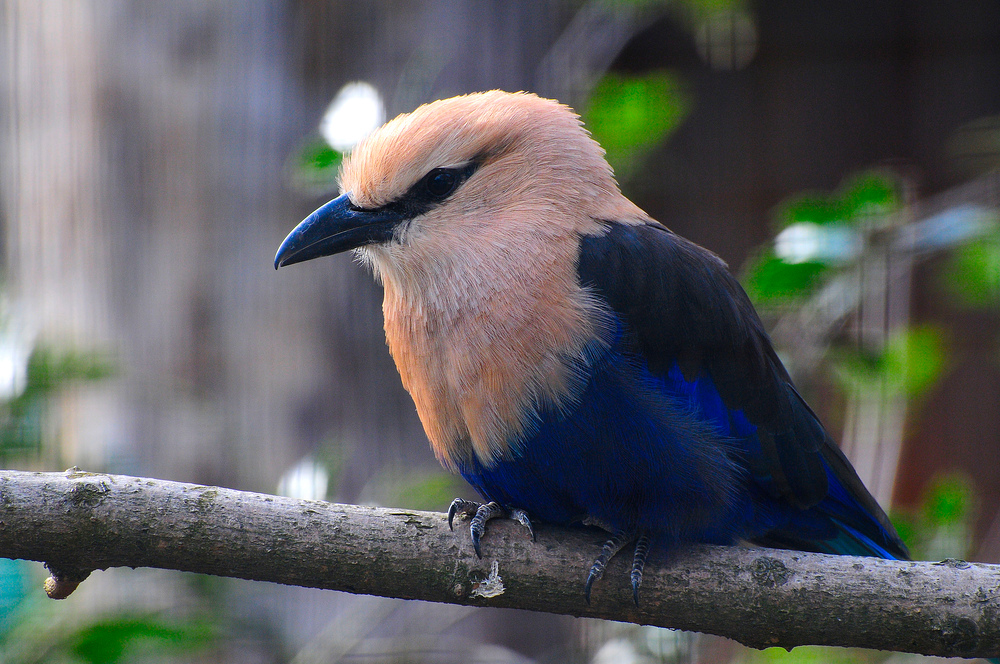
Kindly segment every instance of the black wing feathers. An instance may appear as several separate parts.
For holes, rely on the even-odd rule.
[[[747,468],[758,485],[773,497],[806,510],[827,499],[823,512],[849,530],[863,535],[898,558],[909,558],[906,549],[884,513],[808,405],[797,392],[778,357],[750,300],[720,258],[655,223],[632,225],[608,222],[605,235],[581,237],[578,272],[581,283],[603,298],[626,327],[626,344],[656,374],[666,374],[676,362],[688,381],[707,371],[727,408],[741,411],[756,428],[761,450],[747,450]],[[769,532],[756,543],[812,550],[827,550],[793,528]],[[827,468],[862,511],[830,498]],[[838,552],[875,552],[863,543]]]
[[[827,495],[827,478],[819,450],[826,444],[833,445],[813,413],[798,396],[772,346],[760,320],[743,289],[717,256],[657,224],[633,225],[609,223],[606,235],[582,237],[578,270],[582,284],[599,293],[626,323],[629,344],[646,360],[652,373],[664,374],[676,361],[688,379],[706,370],[728,409],[742,410],[749,421],[758,427],[762,457],[748,460],[755,477],[768,479],[761,485],[770,492],[804,508],[816,504]]]

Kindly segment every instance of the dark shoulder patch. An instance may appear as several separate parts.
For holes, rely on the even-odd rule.
[[[763,401],[758,403],[741,389],[739,385],[772,386],[789,378],[775,355],[759,317],[742,288],[721,259],[705,249],[656,224],[632,225],[609,223],[606,235],[582,237],[578,271],[581,284],[594,290],[626,321],[639,349],[654,372],[665,372],[677,361],[686,373],[711,368],[722,396],[728,405],[747,411],[755,423],[774,414],[771,405]]]
[[[657,224],[629,225],[610,222],[604,235],[582,237],[578,266],[579,282],[601,296],[624,323],[629,347],[644,359],[652,373],[665,374],[676,363],[688,379],[707,371],[727,408],[741,412],[761,432],[763,459],[755,459],[769,470],[779,494],[803,508],[816,503],[827,494],[827,477],[819,450],[826,443],[833,444],[809,408],[798,398],[750,300],[720,258]]]

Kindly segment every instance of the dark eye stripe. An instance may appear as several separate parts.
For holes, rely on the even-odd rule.
[[[479,168],[481,160],[474,160],[465,165],[452,168],[437,168],[433,169],[398,199],[385,205],[380,209],[397,214],[403,220],[415,217],[425,213],[451,196]]]

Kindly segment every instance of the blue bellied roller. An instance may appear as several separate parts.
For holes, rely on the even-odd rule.
[[[385,333],[390,350],[440,464],[466,478],[485,502],[455,499],[448,516],[468,515],[476,553],[487,522],[496,516],[563,525],[586,524],[603,528],[608,537],[585,582],[586,598],[614,554],[634,544],[631,584],[636,602],[648,551],[694,542],[728,545],[742,542],[808,551],[905,559],[909,554],[889,520],[792,383],[747,295],[719,257],[668,230],[621,194],[602,150],[569,107],[531,94],[492,91],[437,101],[391,120],[359,144],[343,162],[339,180],[342,194],[318,209],[291,232],[277,251],[275,268],[353,249],[383,284]]]

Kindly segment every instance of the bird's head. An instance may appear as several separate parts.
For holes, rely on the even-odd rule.
[[[275,256],[275,268],[359,248],[379,269],[412,247],[433,243],[437,258],[451,250],[514,241],[513,234],[546,232],[544,228],[530,228],[532,219],[554,231],[586,231],[580,227],[604,219],[625,219],[645,216],[621,195],[601,149],[568,107],[532,94],[489,91],[432,102],[393,119],[361,142],[345,160],[339,176],[341,195],[319,208],[289,234]]]

